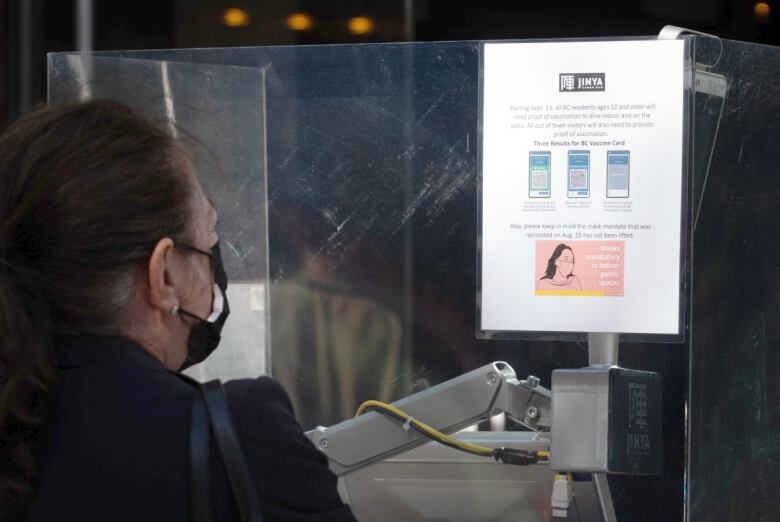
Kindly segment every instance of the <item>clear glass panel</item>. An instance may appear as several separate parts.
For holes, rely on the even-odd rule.
[[[304,429],[333,424],[352,415],[367,397],[391,401],[455,376],[490,361],[522,352],[504,344],[505,351],[475,339],[476,194],[479,42],[429,43],[156,51],[113,53],[109,56],[267,67],[269,225],[271,289],[271,373],[286,386]],[[582,349],[570,346],[563,348],[578,357]],[[538,349],[539,357],[549,359],[546,349]]]
[[[533,373],[548,388],[552,369],[586,367],[588,353],[580,342],[487,340],[476,338],[479,42],[456,42],[98,53],[94,56],[88,95],[118,97],[160,117],[169,117],[166,100],[173,99],[177,124],[200,138],[214,153],[216,161],[197,157],[200,170],[216,163],[230,182],[214,174],[205,181],[222,214],[222,235],[237,245],[228,267],[234,289],[246,283],[249,312],[263,305],[265,207],[259,205],[265,190],[263,166],[267,165],[271,347],[270,367],[246,365],[247,371],[219,374],[221,378],[269,371],[287,388],[304,429],[333,424],[352,416],[363,399],[396,400],[499,359],[509,362],[521,378]],[[780,167],[775,145],[778,106],[773,81],[780,64],[778,49],[727,41],[720,43],[696,38],[696,62],[712,66],[695,76],[712,84],[697,89],[693,106],[691,205],[693,260],[690,330],[684,346],[624,342],[620,366],[659,372],[663,377],[663,473],[660,477],[609,476],[618,520],[682,520],[687,498],[692,519],[756,519],[776,507],[777,421],[778,387],[772,384],[780,324],[777,281],[778,193],[772,178]],[[411,519],[456,519],[475,506],[486,507],[472,518],[550,520],[549,495],[553,473],[541,465],[516,471],[430,444],[348,476],[345,493],[364,520],[382,520],[383,513]],[[85,85],[74,55],[53,55],[50,60],[51,99],[79,96]],[[483,443],[537,444],[515,421],[494,419],[498,433],[462,435]],[[232,327],[255,355],[265,337],[264,320],[233,321]],[[688,497],[684,483],[687,426],[690,430]],[[583,503],[594,500],[592,489],[579,495]],[[723,76],[729,88],[724,100],[718,75]],[[164,69],[174,95],[165,95]],[[382,501],[372,507],[366,500],[373,494]]]
[[[252,377],[267,371],[267,214],[265,114],[265,69],[154,61],[119,59],[77,54],[57,54],[49,58],[49,99],[53,102],[94,98],[112,98],[132,106],[158,121],[165,122],[191,151],[197,175],[207,195],[213,200],[219,211],[218,229],[224,265],[230,277],[228,293],[232,313],[223,331],[223,345],[207,361],[186,371],[197,379]]]
[[[713,64],[708,72],[723,79],[711,81],[728,85],[726,96],[709,93],[697,95],[697,122],[704,122],[695,130],[705,151],[717,121],[717,133],[708,167],[697,168],[696,193],[700,197],[693,236],[693,306],[691,324],[689,499],[690,520],[756,520],[773,517],[779,508],[777,468],[779,463],[780,393],[776,377],[780,369],[777,348],[780,343],[780,293],[778,247],[780,236],[780,191],[777,186],[780,158],[776,137],[780,134],[780,99],[775,95],[780,65],[780,48],[724,40],[719,60],[717,47],[710,43],[696,55],[699,62]]]

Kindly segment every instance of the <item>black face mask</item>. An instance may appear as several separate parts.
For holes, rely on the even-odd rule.
[[[215,284],[212,313],[208,318],[203,319],[183,309],[179,309],[180,313],[198,321],[190,332],[187,343],[187,357],[180,370],[185,369],[206,359],[217,347],[220,341],[222,328],[230,312],[226,291],[228,283],[226,274],[223,265],[218,241],[209,253],[186,245],[178,244],[179,246],[209,257]]]

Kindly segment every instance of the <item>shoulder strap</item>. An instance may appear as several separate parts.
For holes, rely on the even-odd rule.
[[[237,436],[234,429],[224,390],[219,380],[213,380],[202,385],[201,389],[216,440],[223,458],[229,481],[235,497],[240,512],[241,520],[248,522],[262,522],[262,517],[255,487]]]
[[[190,474],[189,478],[190,518],[193,522],[213,522],[213,511],[211,501],[210,472],[210,433],[209,418],[199,390],[192,405],[191,418],[190,445]]]

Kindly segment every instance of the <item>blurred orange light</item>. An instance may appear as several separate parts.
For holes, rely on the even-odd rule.
[[[294,31],[306,32],[311,30],[313,26],[313,19],[309,14],[305,13],[292,13],[287,17],[286,22],[288,28]]]
[[[223,14],[223,24],[229,27],[241,27],[248,26],[251,20],[249,14],[245,9],[237,8],[227,8]]]
[[[356,35],[363,35],[371,33],[374,29],[374,21],[370,17],[362,16],[357,16],[349,19],[348,24],[348,29],[351,34]]]
[[[754,13],[758,19],[767,19],[770,13],[771,9],[770,5],[766,2],[757,2],[754,6]]]

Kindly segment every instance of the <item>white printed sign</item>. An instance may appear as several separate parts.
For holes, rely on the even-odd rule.
[[[487,331],[606,332],[654,334],[679,334],[684,122],[684,41],[643,40],[484,44],[482,174],[481,329]]]

